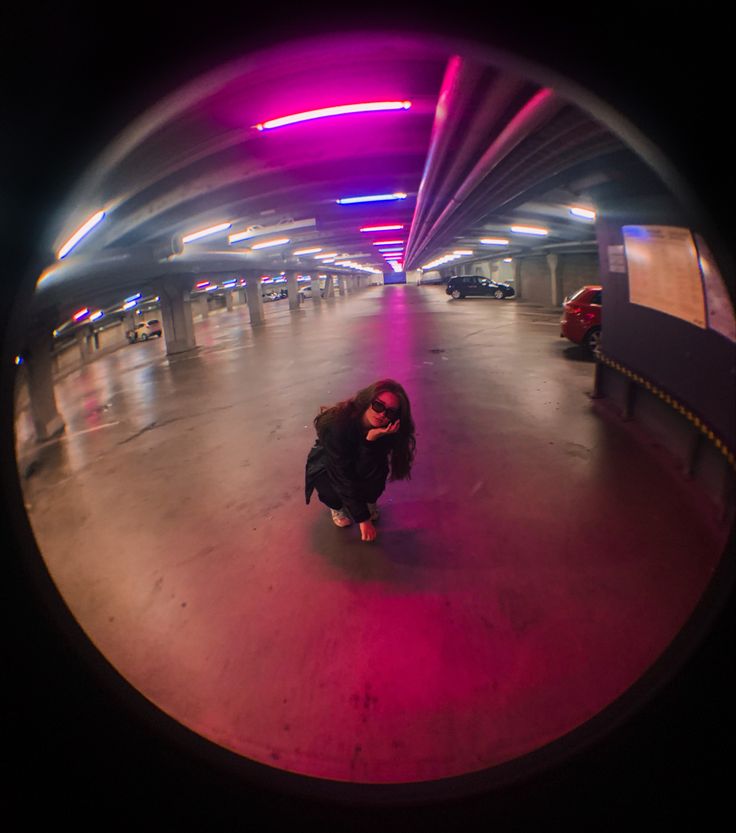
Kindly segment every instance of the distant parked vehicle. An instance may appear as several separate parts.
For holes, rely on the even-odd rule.
[[[471,296],[481,296],[492,297],[499,300],[515,296],[515,291],[509,284],[499,283],[480,275],[472,276],[456,276],[449,279],[445,292],[456,300]]]
[[[305,286],[299,287],[299,293],[304,300],[312,299],[313,295],[312,285],[307,285]],[[324,298],[324,291],[322,288],[320,291],[320,296]]]
[[[144,323],[137,324],[133,330],[127,331],[126,335],[130,343],[142,341],[147,341],[149,338],[162,336],[162,329],[159,319],[152,319]]]
[[[585,285],[563,301],[563,314],[560,323],[561,328],[560,337],[565,337],[575,343],[583,346],[595,355],[599,352],[601,332],[602,296],[602,287],[598,285]]]

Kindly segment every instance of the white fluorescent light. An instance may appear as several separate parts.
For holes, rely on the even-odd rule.
[[[322,251],[322,248],[309,248],[305,249],[296,250],[292,253],[295,255],[304,255],[317,253]]]
[[[254,244],[250,247],[254,250],[276,246],[283,245],[291,241],[289,238],[280,238],[272,240],[266,241],[256,244]]]
[[[188,234],[182,238],[182,243],[189,243],[202,238],[231,228],[232,223],[220,223],[222,224],[215,225],[199,231]]]
[[[455,255],[464,256],[473,254],[473,250],[454,250],[453,253]]]
[[[381,201],[405,199],[408,194],[401,192],[395,192],[391,194],[382,194],[340,198],[335,201],[339,204],[349,204]]]
[[[57,259],[62,259],[105,217],[105,210],[100,210],[93,215],[62,245],[57,254]]]
[[[327,258],[334,258],[338,256],[338,252],[334,252],[330,253],[327,253],[320,255],[314,259],[316,259],[323,260]]]
[[[592,210],[583,207],[571,206],[569,209],[569,213],[574,216],[589,220],[594,220],[596,217],[596,212]]]
[[[486,245],[495,245],[504,246],[509,244],[509,240],[502,238],[482,238],[479,242]]]
[[[547,229],[538,227],[524,226],[518,225],[510,226],[510,230],[515,233],[545,236],[549,233]]]

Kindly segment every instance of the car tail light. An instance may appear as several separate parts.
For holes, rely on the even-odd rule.
[[[569,303],[565,305],[568,312],[574,315],[578,315],[582,311],[582,307],[578,305]]]

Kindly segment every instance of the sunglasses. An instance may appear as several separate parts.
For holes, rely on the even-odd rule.
[[[387,418],[392,422],[396,420],[400,415],[400,410],[395,410],[387,407],[383,402],[378,399],[376,399],[371,402],[371,407],[375,412],[380,414],[385,413]]]

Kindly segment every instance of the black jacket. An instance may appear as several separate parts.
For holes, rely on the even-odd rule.
[[[394,437],[389,435],[370,442],[365,439],[366,430],[360,425],[360,418],[339,417],[322,431],[308,455],[305,476],[305,495],[307,504],[315,487],[315,481],[321,473],[327,472],[331,484],[342,500],[351,517],[358,523],[369,519],[370,513],[366,506],[368,502],[375,502],[384,489],[389,470],[388,457],[394,443]]]

